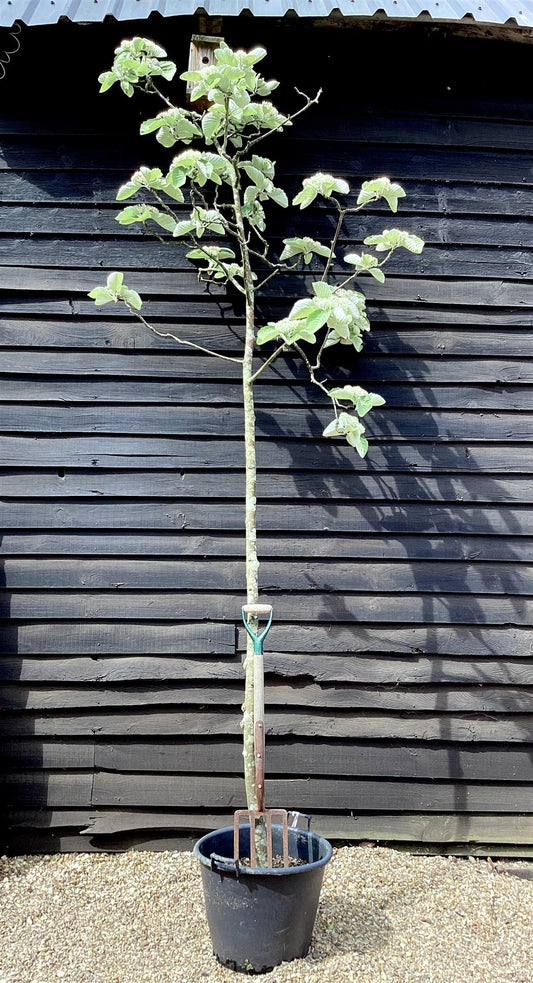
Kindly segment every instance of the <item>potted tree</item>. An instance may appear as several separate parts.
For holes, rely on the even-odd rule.
[[[100,76],[102,93],[118,82],[128,98],[138,89],[161,97],[164,109],[141,124],[141,134],[154,133],[162,146],[184,145],[165,172],[159,167],[141,167],[117,192],[118,201],[134,199],[116,217],[122,225],[142,224],[167,244],[186,243],[188,259],[197,265],[199,279],[228,285],[244,302],[245,330],[243,355],[234,359],[242,369],[245,461],[246,608],[244,621],[249,631],[242,724],[246,801],[252,816],[237,857],[233,847],[233,829],[220,830],[203,837],[194,850],[201,863],[214,952],[222,962],[237,969],[262,972],[283,960],[305,955],[309,947],[324,867],[332,853],[329,844],[316,834],[296,828],[289,830],[289,851],[296,865],[276,867],[267,858],[267,845],[274,839],[274,852],[280,852],[283,824],[266,829],[262,807],[263,785],[257,766],[261,757],[262,665],[258,615],[272,612],[259,604],[256,504],[256,449],[254,384],[274,361],[288,352],[301,358],[311,381],[331,403],[332,418],[322,436],[347,441],[361,457],[369,450],[363,418],[385,399],[356,385],[330,386],[323,364],[325,352],[338,344],[358,353],[369,328],[364,295],[353,285],[362,273],[384,283],[383,267],[398,247],[419,254],[424,244],[418,236],[392,228],[363,240],[373,251],[343,255],[344,271],[339,273],[339,239],[345,217],[382,198],[394,213],[405,191],[386,177],[363,181],[354,203],[347,180],[325,172],[306,177],[291,204],[302,209],[323,198],[336,215],[332,238],[327,243],[308,236],[286,236],[277,255],[266,234],[270,210],[290,206],[286,192],[276,184],[276,163],[262,154],[261,143],[289,127],[319,100],[320,92],[311,97],[299,92],[301,107],[286,116],[268,98],[279,83],[265,80],[255,68],[267,53],[263,48],[236,52],[219,39],[206,39],[213,55],[179,77],[189,85],[190,106],[176,106],[160,88],[161,80],[171,81],[177,69],[162,47],[140,36],[120,43],[111,69]],[[282,318],[257,325],[257,297],[277,274],[319,266],[310,295],[297,299]],[[143,316],[141,295],[125,283],[123,274],[115,271],[88,295],[99,305],[122,302],[154,334],[223,358],[230,358],[154,326]],[[241,865],[242,852],[255,856],[254,865]],[[257,347],[269,346],[263,361],[257,362]]]

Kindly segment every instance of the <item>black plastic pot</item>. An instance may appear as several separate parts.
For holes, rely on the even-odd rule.
[[[309,950],[325,865],[331,857],[332,849],[328,841],[316,834],[299,829],[289,829],[289,853],[291,857],[305,861],[304,865],[285,868],[245,868],[231,859],[233,851],[233,826],[207,834],[195,844],[194,854],[200,861],[207,917],[215,955],[222,964],[236,970],[259,973],[266,972],[281,962],[305,956]],[[241,855],[249,854],[249,825],[241,827]],[[281,827],[273,826],[273,854],[282,852]]]

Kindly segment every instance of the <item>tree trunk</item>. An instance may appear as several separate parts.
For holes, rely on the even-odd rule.
[[[259,564],[257,552],[256,453],[256,435],[254,397],[252,379],[255,342],[255,296],[252,273],[242,213],[238,176],[234,171],[234,180],[232,185],[235,213],[243,268],[246,306],[244,355],[242,368],[245,448],[245,532],[247,604],[258,604],[258,576]],[[253,643],[248,635],[245,664],[245,695],[242,720],[244,772],[247,807],[252,810],[258,808],[258,791],[256,787],[255,768],[254,662]],[[258,866],[267,867],[265,824],[260,822],[254,831],[250,829],[250,835],[255,834],[257,860]],[[250,627],[257,633],[257,618],[253,616],[249,618]]]

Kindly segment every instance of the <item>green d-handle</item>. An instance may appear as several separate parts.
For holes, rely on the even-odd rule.
[[[243,606],[242,611],[242,617],[245,628],[253,643],[254,654],[263,654],[263,641],[269,630],[272,622],[273,614],[273,609],[271,604],[248,604]],[[248,616],[259,616],[264,615],[269,617],[267,623],[261,634],[256,634],[251,628],[248,622]]]

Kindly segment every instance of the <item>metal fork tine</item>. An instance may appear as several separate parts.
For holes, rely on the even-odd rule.
[[[272,868],[273,858],[273,831],[272,827],[273,819],[281,824],[282,839],[283,866],[289,866],[288,825],[288,815],[285,809],[274,809],[261,811],[250,809],[241,809],[234,812],[234,857],[240,860],[240,842],[241,820],[249,824],[250,836],[249,850],[250,856],[250,866],[255,868],[257,860],[255,837],[257,823],[261,820],[265,821],[266,831],[267,864]]]
[[[267,858],[268,866],[272,867],[273,854],[272,847],[272,814],[268,811],[265,816],[266,820],[266,836]]]
[[[255,812],[250,814],[250,864],[253,869],[256,865],[256,847],[255,843],[256,825],[256,821],[257,817]]]
[[[288,835],[288,821],[287,814],[288,813],[284,812],[282,823],[283,852],[283,862],[285,867],[289,866],[289,858]]]

